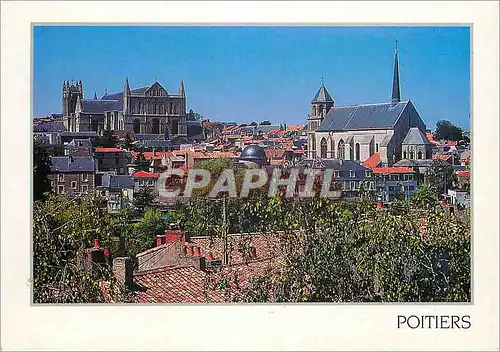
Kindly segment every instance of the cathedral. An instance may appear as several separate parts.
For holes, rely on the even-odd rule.
[[[393,76],[392,98],[390,102],[385,103],[343,106],[337,106],[323,83],[311,103],[311,112],[308,118],[308,158],[352,160],[362,162],[369,158],[376,153],[380,154],[381,165],[392,166],[400,160],[409,159],[418,162],[431,159],[431,145],[426,136],[426,126],[413,104],[410,100],[402,101],[400,91],[398,57],[398,52],[396,47]]]
[[[113,130],[132,131],[136,134],[163,134],[169,136],[187,136],[186,113],[186,96],[183,82],[181,81],[178,94],[171,94],[157,81],[149,86],[131,89],[126,78],[123,91],[105,95],[99,100],[95,94],[93,99],[84,99],[82,81],[75,83],[63,82],[62,101],[63,124],[66,130],[72,132],[95,131],[101,134],[104,129]]]

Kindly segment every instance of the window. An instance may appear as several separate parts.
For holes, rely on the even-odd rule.
[[[351,181],[350,184],[350,188],[351,190],[355,190],[356,188],[356,183],[355,181]]]
[[[316,142],[315,135],[312,135],[311,144],[311,150],[314,151],[316,150]]]
[[[153,181],[151,178],[149,181],[148,179],[148,184],[151,185],[153,185]]]
[[[322,138],[321,143],[320,149],[321,148],[320,152],[321,158],[327,158],[327,142],[325,138]]]
[[[356,143],[355,148],[355,156],[356,160],[360,160],[360,144],[358,143]]]
[[[371,171],[365,171],[365,177],[367,178],[371,177]]]
[[[369,190],[373,190],[375,189],[375,185],[374,181],[370,181],[369,186]]]
[[[337,158],[340,159],[345,159],[345,150],[344,141],[341,139],[338,144],[337,153]]]
[[[58,174],[58,182],[64,182],[64,174]]]
[[[88,174],[84,173],[83,175],[82,173],[82,181],[84,182],[88,182]]]
[[[417,156],[418,159],[422,159],[422,152],[420,151],[418,151]]]
[[[74,190],[76,190],[77,186],[77,182],[75,181],[71,181],[71,188]]]
[[[413,191],[414,190],[414,186],[408,186],[408,190]]]
[[[83,193],[84,193],[86,194],[88,190],[88,186],[86,185],[82,185],[81,189]]]
[[[376,143],[376,152],[379,152],[379,145],[380,144]]]
[[[403,153],[403,159],[406,159],[407,157],[407,153],[405,150]]]
[[[58,193],[60,194],[64,193],[64,185],[58,185]]]
[[[350,177],[352,178],[356,177],[355,171],[351,170],[350,171]]]
[[[340,171],[336,170],[333,172],[333,176],[337,178],[340,177]]]

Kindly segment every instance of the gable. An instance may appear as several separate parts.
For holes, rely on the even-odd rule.
[[[145,94],[147,96],[168,96],[168,94],[166,90],[158,83],[160,82],[156,82],[148,88],[146,89]]]

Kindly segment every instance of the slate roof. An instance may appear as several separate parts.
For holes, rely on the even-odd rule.
[[[321,102],[333,102],[333,100],[329,93],[324,85],[322,85],[319,89],[312,101],[312,103]]]
[[[33,131],[36,132],[60,132],[65,131],[65,129],[62,121],[52,121],[48,122],[43,122],[38,124],[33,127]]]
[[[91,114],[104,114],[105,111],[118,110],[122,110],[122,106],[123,101],[113,100],[95,100],[81,100],[82,105],[82,109],[84,113]]]
[[[435,160],[441,162],[440,160],[419,159],[416,160],[412,159],[402,159],[394,164],[395,167],[429,167],[433,165]]]
[[[360,105],[344,106],[332,107],[329,111],[317,130],[319,132],[356,130],[381,129],[392,128],[395,124],[403,111],[410,102],[406,101],[395,104],[387,103]]]
[[[94,160],[92,157],[88,156],[75,157],[65,156],[58,156],[56,157],[51,157],[52,166],[51,168],[53,172],[59,172],[57,173],[66,172],[94,172],[95,169]]]
[[[402,143],[404,145],[432,145],[432,144],[428,139],[424,133],[417,127],[411,127],[409,130]]]
[[[67,137],[65,136],[72,137],[85,137],[90,138],[95,137],[99,137],[99,135],[94,131],[90,131],[72,132],[65,131],[60,133],[61,137]]]
[[[119,175],[105,174],[102,178],[102,183],[101,187],[105,188],[116,189],[133,189],[134,187],[134,181],[131,175]]]

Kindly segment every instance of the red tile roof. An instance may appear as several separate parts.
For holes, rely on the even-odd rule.
[[[380,164],[381,160],[380,152],[376,152],[362,163],[362,165],[371,169],[375,168],[376,167]]]
[[[96,147],[96,152],[103,152],[101,153],[110,152],[124,152],[124,150],[119,148],[112,147],[110,148],[102,147],[98,147],[97,149]]]
[[[371,170],[376,174],[400,174],[413,173],[413,169],[406,167],[376,167]]]
[[[159,178],[160,175],[158,173],[154,173],[143,171],[138,171],[133,174],[134,179],[135,178]]]
[[[457,176],[464,177],[470,177],[470,170],[461,170],[456,172]]]
[[[265,155],[266,153],[267,158],[272,159],[280,159],[284,157],[285,150],[281,149],[267,149],[269,150],[265,150]]]
[[[436,154],[432,156],[432,159],[437,159],[445,161],[449,160],[452,156],[453,155],[445,154]]]

